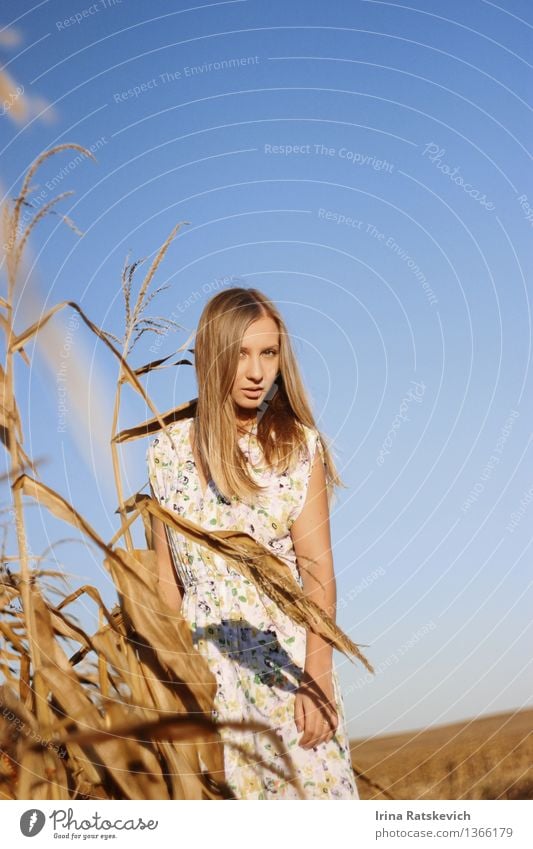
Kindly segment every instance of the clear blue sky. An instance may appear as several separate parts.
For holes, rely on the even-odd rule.
[[[0,179],[12,196],[31,161],[44,148],[68,141],[95,148],[97,165],[67,151],[48,161],[39,176],[40,190],[76,190],[62,205],[86,234],[82,238],[50,218],[31,242],[44,306],[75,299],[96,323],[120,335],[123,317],[119,277],[126,255],[150,258],[178,220],[190,221],[171,247],[155,282],[171,284],[154,303],[154,312],[175,318],[184,329],[161,340],[161,356],[175,350],[193,330],[207,298],[226,285],[255,285],[276,301],[288,321],[319,426],[330,439],[345,483],[332,516],[340,624],[360,644],[378,673],[372,678],[337,652],[351,738],[414,729],[531,705],[531,530],[533,517],[531,335],[530,294],[533,236],[533,186],[530,161],[533,11],[527,0],[424,2],[259,2],[255,0],[199,4],[152,2],[22,2],[11,22],[23,40],[0,55],[27,94],[53,105],[54,121],[36,118],[21,128],[1,116]],[[116,502],[109,455],[93,451],[91,434],[73,415],[74,375],[67,380],[66,432],[58,433],[58,396],[51,376],[62,364],[60,345],[48,366],[36,348],[32,370],[17,370],[29,451],[48,458],[42,478],[72,500],[107,540],[116,532]],[[82,325],[72,333],[76,350],[90,353],[85,392],[88,422],[98,410],[110,430],[116,363]],[[73,573],[72,588],[90,580],[111,604],[115,597],[98,554],[70,544],[56,551]],[[161,411],[196,396],[193,370],[187,368],[159,371],[147,385]],[[128,494],[146,484],[145,440],[122,451]],[[28,509],[34,551],[69,533],[39,510]],[[148,417],[142,402],[126,391],[120,424],[125,427]],[[134,366],[154,358],[148,333],[133,353]],[[67,333],[69,311],[55,323]],[[144,546],[140,522],[135,540]]]

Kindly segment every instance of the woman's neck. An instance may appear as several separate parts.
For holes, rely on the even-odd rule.
[[[253,418],[249,417],[247,419],[241,418],[237,418],[237,430],[245,433],[249,433],[257,423],[257,417],[256,414]]]

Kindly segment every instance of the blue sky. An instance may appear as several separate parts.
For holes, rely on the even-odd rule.
[[[2,19],[20,33],[21,42],[0,55],[27,95],[49,102],[23,127],[1,116],[0,180],[12,196],[31,162],[43,149],[68,141],[94,148],[97,164],[66,151],[46,161],[37,181],[46,198],[59,191],[75,190],[62,206],[84,233],[82,239],[51,217],[32,238],[30,283],[46,309],[67,298],[77,301],[95,323],[121,336],[123,316],[119,277],[125,258],[151,257],[178,221],[186,221],[158,271],[155,285],[170,284],[153,303],[153,313],[174,318],[182,328],[155,345],[156,356],[169,354],[186,340],[210,295],[229,285],[257,286],[277,303],[289,325],[319,426],[330,439],[346,489],[340,492],[332,517],[339,623],[363,648],[378,673],[368,681],[363,668],[336,654],[352,738],[419,728],[531,705],[531,535],[533,488],[531,468],[531,304],[533,197],[530,162],[533,14],[526,0],[402,4],[393,2],[263,3],[252,0],[206,4],[117,2],[17,4],[17,20]],[[47,457],[42,479],[70,498],[107,540],[118,527],[110,457],[95,437],[98,421],[110,433],[116,363],[84,326],[74,327],[68,309],[54,324],[59,328],[57,350],[46,361],[37,347],[31,369],[16,370],[31,455]],[[98,555],[76,543],[56,549],[59,560],[68,564],[73,588],[90,580],[111,604],[115,594]],[[193,370],[186,367],[154,373],[146,385],[158,409],[165,410],[196,395]],[[83,380],[69,369],[65,431],[58,432],[58,396],[52,375],[72,360],[61,351],[70,331],[72,351],[89,362]],[[144,440],[123,450],[125,492],[132,493],[147,483]],[[35,552],[64,535],[64,528],[37,509],[27,510]],[[149,416],[142,401],[125,390],[120,426],[127,427]],[[131,357],[134,366],[152,359],[155,338],[146,333]],[[81,421],[74,411],[74,393],[84,398]],[[89,601],[81,616],[90,622],[94,612]],[[18,328],[24,327],[23,295]],[[140,522],[135,539],[144,546]]]

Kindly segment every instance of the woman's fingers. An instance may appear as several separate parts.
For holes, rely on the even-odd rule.
[[[320,744],[331,740],[338,726],[338,718],[336,710],[329,704],[318,707],[308,695],[298,692],[295,702],[295,723],[298,731],[304,730],[298,743],[303,748],[313,748]]]
[[[336,715],[334,721],[330,719],[327,721],[322,721],[320,732],[320,736],[318,738],[318,742],[314,744],[317,745],[323,742],[327,743],[332,739],[336,731],[338,723]]]
[[[324,693],[322,688],[316,686],[311,678],[296,692],[294,715],[297,730],[303,732],[298,744],[304,749],[314,748],[324,742],[329,742],[335,733],[338,725],[337,708],[330,692]]]
[[[299,745],[304,749],[312,748],[316,743],[315,741],[318,735],[319,731],[316,715],[316,710],[313,710],[313,705],[310,699],[306,695],[299,693],[296,700],[300,702],[303,719],[302,729],[303,733],[299,741]]]

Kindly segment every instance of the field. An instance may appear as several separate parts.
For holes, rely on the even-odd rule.
[[[361,799],[533,799],[533,709],[526,709],[515,712],[506,712],[432,728],[367,739],[351,740],[352,757],[355,770],[364,772],[366,778],[357,778]]]

